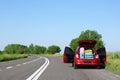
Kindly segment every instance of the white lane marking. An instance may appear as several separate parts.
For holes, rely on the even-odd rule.
[[[42,58],[40,57],[31,61],[26,62],[21,64],[17,64],[16,66],[19,66],[31,63],[36,61]],[[14,67],[13,66],[10,66],[6,67],[6,69],[10,69]],[[1,69],[0,71],[2,71]]]
[[[16,66],[21,66],[21,64],[17,64]]]
[[[40,57],[34,60],[23,63],[21,64],[25,65],[23,64],[28,64],[36,61],[42,58]]]
[[[49,60],[48,59],[44,57],[44,58],[46,61],[34,74],[33,73],[34,77],[33,76],[32,80],[37,80],[41,75],[47,67],[49,64]],[[31,80],[31,79],[27,79],[30,80]]]
[[[36,71],[28,78],[25,80],[38,80],[38,79],[44,71],[48,66],[49,64],[49,60],[47,58],[43,57],[45,59],[45,63]]]
[[[36,78],[35,76],[33,80],[37,80],[45,70],[48,66],[49,65],[49,61],[46,57],[47,62],[45,67],[44,65],[44,67],[36,76]]]
[[[10,69],[14,67],[12,66],[8,66],[10,67],[6,67],[6,69]]]
[[[28,63],[23,63],[23,65],[24,65]]]

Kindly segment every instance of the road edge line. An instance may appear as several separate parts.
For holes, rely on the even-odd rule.
[[[36,78],[35,76],[33,80],[37,80],[42,74],[48,66],[49,65],[49,61],[46,57],[47,63],[43,69],[36,75]]]
[[[49,60],[47,58],[43,57],[40,57],[44,59],[45,59],[45,63],[38,69],[29,77],[25,80],[37,80],[47,67],[49,64]]]

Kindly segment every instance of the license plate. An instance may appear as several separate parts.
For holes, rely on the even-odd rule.
[[[85,61],[82,62],[89,64],[92,63],[91,61],[87,60]]]

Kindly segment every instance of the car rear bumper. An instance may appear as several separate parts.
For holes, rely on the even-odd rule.
[[[80,66],[96,66],[96,67],[100,65],[100,60],[98,59],[76,59],[74,63],[75,65]]]

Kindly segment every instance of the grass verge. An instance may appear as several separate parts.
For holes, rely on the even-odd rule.
[[[58,57],[62,57],[64,55],[62,54],[49,54],[45,53],[47,54],[36,54],[34,55],[45,56],[49,56]]]
[[[113,53],[108,53],[107,56],[107,64],[106,69],[115,73],[120,74],[120,52],[117,52]]]
[[[10,54],[2,53],[4,54],[0,54],[0,62],[12,60],[23,58],[25,58],[29,56],[26,54]]]
[[[108,60],[107,64],[106,69],[115,73],[120,74],[120,59],[108,59]]]

